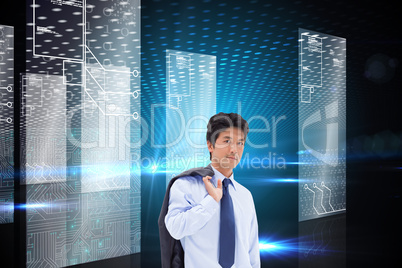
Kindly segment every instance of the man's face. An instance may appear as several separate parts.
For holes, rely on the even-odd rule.
[[[219,135],[215,143],[214,147],[211,142],[207,140],[208,149],[210,152],[212,157],[211,162],[219,164],[221,168],[226,169],[234,169],[240,161],[243,153],[245,142],[244,132],[240,129],[235,127],[230,127],[219,133]]]

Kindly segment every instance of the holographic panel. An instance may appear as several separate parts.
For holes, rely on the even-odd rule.
[[[72,0],[32,0],[27,2],[27,74],[21,77],[22,101],[21,129],[25,143],[22,162],[25,169],[26,195],[27,267],[62,267],[107,259],[140,252],[141,227],[140,168],[132,169],[141,154],[140,144],[133,144],[132,137],[141,137],[140,38],[140,0]]]
[[[36,74],[27,74],[22,76],[22,110],[25,111],[24,117],[24,121],[26,133],[26,142],[25,147],[26,165],[25,169],[26,175],[23,181],[27,184],[59,182],[66,180],[66,95],[66,87],[63,83],[63,76]]]
[[[322,217],[346,211],[346,39],[299,28],[299,168],[299,221]]]
[[[0,25],[0,224],[13,222],[14,184],[14,124],[14,42],[14,27]]]
[[[166,178],[167,182],[173,177],[181,172],[190,168],[207,165],[210,161],[209,154],[206,144],[206,135],[207,125],[210,117],[216,114],[216,57],[208,55],[172,50],[167,49],[166,54],[167,60],[166,64],[167,80],[167,86],[166,99],[168,104],[166,108],[166,166],[167,174]]]
[[[84,97],[84,106],[86,109],[81,109],[81,117],[82,131],[81,137],[82,175],[81,182],[83,193],[110,190],[130,189],[130,149],[129,145],[130,129],[130,121],[134,120],[130,115],[130,100],[132,97],[130,90],[130,75],[129,68],[115,67],[113,75],[109,70],[104,77],[107,82],[100,86],[91,75],[86,75],[87,79],[86,86],[82,93]]]

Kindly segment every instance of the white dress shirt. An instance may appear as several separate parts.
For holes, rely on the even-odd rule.
[[[220,203],[216,202],[208,193],[202,178],[198,178],[190,176],[185,176],[176,180],[170,191],[168,212],[165,218],[166,227],[173,238],[180,239],[184,252],[186,268],[219,268],[219,243],[220,221]],[[235,261],[232,267],[237,268],[260,267],[260,260],[258,234],[258,224],[253,199],[250,191],[234,180],[233,173],[230,177],[229,192],[233,203],[236,228],[235,249]],[[218,179],[224,180],[226,178],[211,165],[215,174],[210,181],[216,188]]]

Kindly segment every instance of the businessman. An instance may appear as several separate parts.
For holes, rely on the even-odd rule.
[[[247,121],[237,114],[233,113],[219,113],[210,118],[207,128],[206,140],[211,162],[207,167],[196,168],[186,171],[172,179],[168,187],[159,219],[159,223],[162,259],[162,267],[210,268],[221,267],[225,268],[234,267],[239,268],[260,267],[260,262],[257,219],[252,195],[247,189],[236,181],[233,170],[241,160],[247,136],[249,130]]]

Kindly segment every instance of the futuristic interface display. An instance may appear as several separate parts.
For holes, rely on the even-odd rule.
[[[0,27],[0,227],[3,241],[0,245],[1,267],[161,267],[160,237],[157,223],[168,182],[183,170],[210,164],[205,137],[208,118],[219,112],[240,114],[250,125],[242,157],[234,170],[235,179],[252,194],[257,217],[261,267],[391,267],[401,260],[394,240],[402,223],[395,212],[400,210],[400,179],[402,147],[402,133],[398,116],[402,99],[401,34],[397,27],[402,19],[393,1],[362,5],[355,1],[326,2],[246,0],[242,1],[182,0],[174,1],[148,0],[3,0]]]
[[[13,126],[14,120],[14,27],[0,25],[0,223],[13,223],[14,187],[14,124]]]
[[[303,29],[299,29],[299,221],[322,217],[339,213],[345,212],[346,208],[346,39]]]
[[[216,56],[185,52],[167,49],[166,54],[167,89],[166,94],[166,100],[167,104],[166,111],[166,141],[167,171],[166,181],[169,182],[171,178],[190,168],[204,166],[209,163],[209,153],[206,144],[206,131],[209,118],[216,113]]]
[[[134,162],[141,153],[140,145],[133,143],[133,137],[140,136],[141,105],[140,76],[140,0],[108,0],[104,1],[86,0],[32,0],[27,11],[27,57],[26,73],[21,76],[21,129],[24,174],[23,181],[26,186],[26,247],[27,267],[62,267],[127,255],[140,252],[141,223],[140,212],[140,181],[141,167]]]

